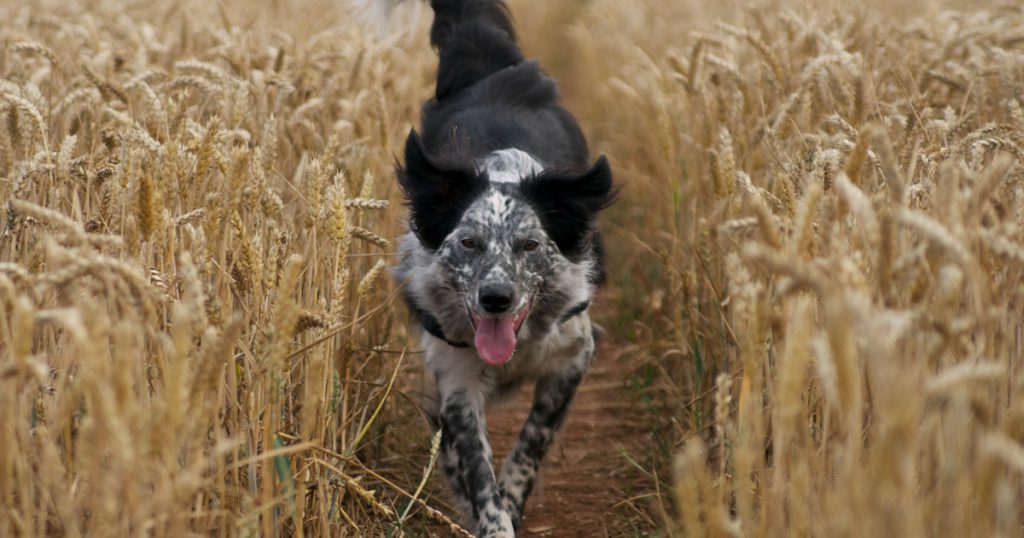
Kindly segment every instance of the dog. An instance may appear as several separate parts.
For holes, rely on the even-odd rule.
[[[436,384],[438,409],[433,423],[441,432],[440,462],[461,511],[478,537],[511,537],[519,534],[525,505],[542,461],[563,421],[581,380],[593,360],[597,332],[588,312],[596,288],[604,279],[601,242],[595,217],[616,199],[611,169],[606,157],[590,160],[587,142],[575,119],[560,103],[555,82],[521,52],[507,5],[502,0],[432,0],[431,43],[440,55],[435,94],[423,107],[421,131],[411,130],[396,174],[410,210],[409,233],[401,238],[398,265],[393,269],[417,326],[421,328],[426,365]],[[485,406],[527,381],[536,381],[533,405],[515,445],[496,475],[485,420]]]

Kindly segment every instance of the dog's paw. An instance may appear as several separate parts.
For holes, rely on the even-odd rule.
[[[522,520],[522,516],[519,507],[515,501],[506,496],[502,496],[502,504],[504,509],[510,517],[513,529],[516,536],[519,536],[521,532]]]

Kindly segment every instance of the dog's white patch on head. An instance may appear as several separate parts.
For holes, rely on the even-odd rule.
[[[482,216],[484,221],[497,225],[506,220],[510,209],[508,202],[508,196],[498,191],[493,191],[487,194],[486,201],[486,210]]]
[[[537,175],[543,171],[543,165],[529,153],[515,148],[494,151],[478,163],[478,168],[482,171],[486,171],[491,182],[500,183],[518,183],[525,177]]]

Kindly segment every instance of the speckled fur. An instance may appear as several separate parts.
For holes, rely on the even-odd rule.
[[[441,58],[436,96],[424,106],[422,135],[412,131],[406,146],[405,163],[397,172],[410,206],[410,232],[400,240],[400,262],[394,271],[418,324],[434,329],[423,332],[421,344],[438,391],[434,425],[442,431],[441,467],[468,524],[479,537],[511,537],[519,534],[525,502],[532,489],[539,466],[564,419],[574,395],[594,356],[594,330],[587,308],[603,273],[595,217],[613,198],[610,167],[603,157],[591,167],[585,140],[574,119],[559,105],[554,83],[520,53],[504,3],[497,0],[432,0],[435,16],[432,38]],[[511,312],[530,312],[518,329],[513,357],[498,367],[484,362],[474,346],[473,316],[487,315],[480,300],[480,288],[492,284],[511,290]],[[485,407],[524,382],[535,382],[534,404],[514,448],[496,475],[486,426]]]

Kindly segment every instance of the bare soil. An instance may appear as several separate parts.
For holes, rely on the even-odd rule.
[[[590,537],[643,535],[651,526],[632,506],[643,503],[643,493],[651,489],[653,482],[629,461],[642,462],[648,459],[645,454],[651,450],[650,435],[645,427],[644,414],[627,388],[628,366],[614,356],[606,344],[599,351],[594,365],[581,385],[562,431],[541,467],[540,478],[527,504],[523,524],[523,535],[527,537]],[[533,387],[524,387],[514,399],[488,414],[488,423],[498,468],[501,459],[513,446],[531,405]]]

